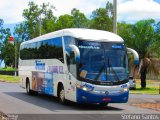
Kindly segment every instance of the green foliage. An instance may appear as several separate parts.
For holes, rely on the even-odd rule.
[[[73,18],[73,23],[74,23],[73,27],[76,28],[88,28],[89,27],[88,22],[89,21],[84,14],[85,13],[82,13],[78,10],[75,8],[71,11],[71,14]]]
[[[3,20],[1,18],[0,21],[0,40],[2,40],[3,36],[3,26],[2,28],[3,24]]]
[[[27,25],[28,27],[27,21],[26,23],[25,21],[21,23],[16,25],[15,29],[14,30],[14,34],[13,32],[14,36],[19,36],[15,39],[17,39],[17,41],[22,42],[22,41],[26,41],[26,40],[30,39],[30,37],[27,31]]]
[[[61,15],[57,21],[56,24],[56,30],[58,30],[66,28],[73,28],[74,26],[74,22],[73,17],[67,14],[63,15]]]
[[[1,32],[0,37],[0,52],[1,50],[0,54],[0,58],[1,62],[3,59],[5,63],[5,65],[9,66],[13,66],[14,64],[14,47],[13,45],[9,43],[9,38],[11,35],[10,29],[8,28],[4,29],[3,26],[3,21],[4,20],[0,19],[0,34]]]
[[[24,21],[16,26],[15,29],[14,35],[17,36],[18,36],[18,41],[23,41],[31,39],[36,37],[40,35],[41,32],[41,35],[58,30],[66,28],[92,28],[104,30],[112,31],[112,7],[113,7],[111,3],[107,2],[106,7],[107,8],[100,8],[93,12],[91,19],[92,20],[87,19],[87,17],[79,10],[75,8],[72,9],[71,14],[72,15],[64,14],[66,15],[62,15],[58,18],[55,17],[52,11],[57,9],[55,7],[50,5],[51,4],[44,4],[44,3],[40,6],[37,5],[33,2],[29,2],[28,7],[27,9],[24,9],[23,14],[25,21]]]
[[[56,27],[55,28],[55,23],[57,18],[53,15],[53,10],[56,10],[56,8],[48,3],[48,4],[43,3],[39,9],[40,9],[41,13],[40,14],[40,18],[39,22],[41,22],[41,26],[42,24],[41,28],[38,29],[42,29],[42,34],[45,34],[50,32],[55,31]]]
[[[113,5],[111,3],[107,2],[106,7],[107,8],[102,8],[96,9],[96,10],[92,12],[92,14],[91,19],[92,17],[91,24],[91,28],[103,30],[109,31],[113,31],[113,26],[112,28],[113,24],[112,18],[113,14],[112,9],[113,9]]]
[[[26,21],[24,22],[27,22],[27,25],[25,29],[27,30],[28,36],[30,36],[30,38],[38,37],[37,36],[37,29],[38,31],[37,27],[39,22],[38,23],[39,19],[38,21],[41,11],[38,7],[38,5],[37,5],[33,2],[29,2],[28,7],[29,5],[29,9],[24,9],[23,14],[23,16]]]
[[[118,34],[124,39],[127,46],[134,49],[138,52],[140,56],[140,60],[145,58],[158,57],[157,55],[159,54],[158,46],[160,45],[159,42],[159,38],[158,40],[159,34],[157,34],[160,30],[155,30],[156,26],[158,27],[154,20],[150,19],[152,20],[143,20],[136,22],[138,23],[132,24],[120,23],[118,25]]]
[[[4,62],[5,60],[5,65],[8,66],[13,66],[14,64],[14,57],[15,59],[14,54],[15,48],[14,50],[14,45],[10,44],[11,43],[7,43],[6,43],[4,48],[3,46],[2,52],[3,54],[2,55]]]
[[[53,14],[53,10],[56,8],[52,6],[48,3],[48,4],[43,3],[41,6],[36,5],[34,2],[29,2],[28,7],[29,7],[28,9],[24,9],[23,14],[23,18],[24,16],[25,21],[16,26],[14,34],[18,36],[23,40],[28,40],[36,37],[40,35],[41,33],[41,35],[54,31],[56,29],[55,24],[56,18]]]
[[[119,24],[118,34],[123,37],[128,47],[135,49],[138,53],[140,57],[140,61],[139,72],[141,79],[141,84],[142,88],[145,88],[146,86],[146,76],[147,72],[153,73],[156,75],[160,74],[159,73],[159,69],[156,65],[158,64],[154,64],[154,58],[158,58],[159,56],[159,44],[160,46],[159,39],[159,31],[160,33],[159,24],[160,23],[156,24],[156,22],[152,19],[148,20],[141,20],[134,24],[129,24],[123,23]]]
[[[6,67],[4,68],[0,68],[0,71],[17,71],[17,68],[10,67]]]

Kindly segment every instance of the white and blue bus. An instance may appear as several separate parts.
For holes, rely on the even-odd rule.
[[[101,105],[106,105],[109,103],[124,103],[128,101],[129,91],[129,75],[128,64],[127,51],[134,54],[135,63],[138,63],[139,58],[137,53],[135,50],[125,47],[124,40],[117,35],[106,31],[87,29],[74,28],[70,29],[65,29],[50,33],[33,39],[28,41],[23,42],[20,47],[19,70],[19,74],[21,82],[21,86],[25,88],[28,94],[37,93],[42,93],[54,96],[59,98],[60,102],[63,103],[67,100],[80,103],[97,103]]]

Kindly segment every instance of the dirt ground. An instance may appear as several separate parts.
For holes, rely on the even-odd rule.
[[[138,103],[136,104],[132,104],[132,106],[134,106],[142,108],[150,109],[158,111],[160,111],[160,103]]]

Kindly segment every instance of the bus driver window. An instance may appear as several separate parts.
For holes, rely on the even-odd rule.
[[[85,64],[81,63],[80,62],[79,69],[80,77],[85,78],[87,74],[87,72],[85,68]]]

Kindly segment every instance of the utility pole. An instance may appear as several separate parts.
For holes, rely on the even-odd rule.
[[[15,45],[15,69],[17,68],[17,55],[16,57],[17,53],[16,55],[17,50],[16,41],[13,43],[15,43],[14,47]],[[16,69],[15,71],[15,76],[17,76],[17,75]]]
[[[117,33],[117,0],[113,0],[113,31],[116,35]]]

